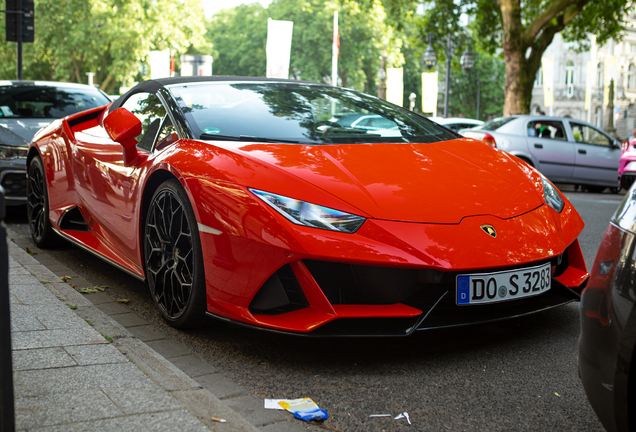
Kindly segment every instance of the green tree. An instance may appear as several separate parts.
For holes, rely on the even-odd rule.
[[[630,0],[610,0],[604,1],[574,0],[460,0],[456,2],[452,0],[429,0],[426,4],[426,18],[419,21],[419,33],[424,44],[427,33],[459,35],[466,31],[459,24],[461,14],[466,13],[475,18],[468,28],[478,37],[478,42],[485,51],[493,54],[502,49],[506,72],[504,115],[529,113],[534,80],[541,63],[541,57],[557,33],[562,32],[566,41],[579,43],[581,49],[586,49],[589,34],[595,34],[600,45],[612,38],[621,39],[623,30],[622,23],[625,16],[632,8]],[[414,11],[421,0],[382,0],[392,21],[400,27],[405,17],[413,17]]]
[[[86,72],[96,72],[95,80],[105,92],[111,92],[118,83],[126,83],[134,78],[139,78],[140,63],[146,61],[149,51],[169,49],[176,53],[185,53],[190,46],[206,44],[203,37],[205,30],[200,0],[184,0],[177,2],[169,0],[39,0],[35,5],[35,43],[24,44],[24,79],[32,79],[86,82]],[[15,43],[5,43],[0,48],[0,57],[4,60],[0,68],[0,76],[4,79],[14,79],[16,70]]]
[[[218,75],[255,76],[264,76],[266,69],[266,46],[268,13],[258,2],[222,10],[216,13],[206,25],[207,31],[207,38],[213,47],[214,65],[213,74]]]
[[[294,22],[290,63],[290,77],[317,82],[328,82],[331,78],[331,67],[333,20],[334,11],[339,11],[340,54],[338,65],[340,85],[370,92],[376,92],[376,78],[382,52],[386,52],[389,60],[387,65],[398,67],[404,62],[400,51],[401,41],[395,37],[393,29],[387,25],[384,10],[379,0],[370,0],[362,4],[352,0],[276,0],[265,10],[259,4],[245,5],[221,11],[214,16],[208,26],[208,40],[214,46],[215,56],[214,74],[264,76],[266,67],[267,18]]]
[[[479,52],[475,52],[475,65],[470,71],[464,71],[456,58],[452,63],[449,109],[453,116],[476,118],[483,120],[491,119],[502,115],[504,104],[505,63],[498,58]],[[445,65],[440,65],[440,76],[443,76]],[[477,114],[477,103],[479,99],[479,114]],[[440,105],[444,103],[442,98]]]

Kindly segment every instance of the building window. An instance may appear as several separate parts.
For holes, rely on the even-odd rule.
[[[603,85],[603,63],[598,63],[597,67],[596,78],[596,86],[598,87],[602,87]]]
[[[627,87],[630,91],[636,89],[636,67],[634,64],[630,64],[628,68]]]
[[[535,82],[535,86],[542,86],[543,84],[543,74],[542,67],[539,67],[539,68],[537,72]]]
[[[574,62],[572,61],[567,61],[566,65],[565,78],[565,84],[567,85],[574,84]]]
[[[597,106],[595,110],[594,118],[594,122],[595,126],[600,127],[602,127],[602,107],[598,106]]]
[[[630,50],[628,50],[632,53],[636,53],[636,43],[630,43]]]

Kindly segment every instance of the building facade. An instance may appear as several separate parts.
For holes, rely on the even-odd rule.
[[[560,34],[556,35],[552,44],[546,50],[542,58],[552,59],[552,82],[554,97],[552,106],[546,106],[544,95],[549,85],[545,83],[546,74],[542,67],[538,70],[533,90],[531,104],[531,112],[572,118],[587,121],[608,131],[615,129],[615,135],[620,139],[628,138],[636,126],[636,13],[625,19],[625,35],[621,43],[611,40],[602,46],[598,46],[594,36],[591,37],[591,50],[580,53],[575,52],[575,45],[564,42]],[[613,105],[609,101],[609,82],[614,79],[614,90]],[[586,93],[588,100],[586,104]]]

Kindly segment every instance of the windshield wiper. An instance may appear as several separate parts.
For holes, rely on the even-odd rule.
[[[279,143],[307,144],[314,144],[311,142],[303,142],[296,140],[289,140],[273,138],[259,137],[246,135],[234,136],[202,133],[199,139],[208,140],[233,141],[256,142]]]

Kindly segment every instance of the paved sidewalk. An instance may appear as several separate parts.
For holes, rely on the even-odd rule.
[[[20,431],[153,431],[258,431],[249,421],[125,329],[21,248],[9,241],[9,276],[16,427]],[[226,419],[225,423],[214,422],[211,417]],[[90,310],[89,314],[80,315],[74,311]],[[92,323],[87,316],[100,323]],[[111,343],[115,337],[117,344]]]

